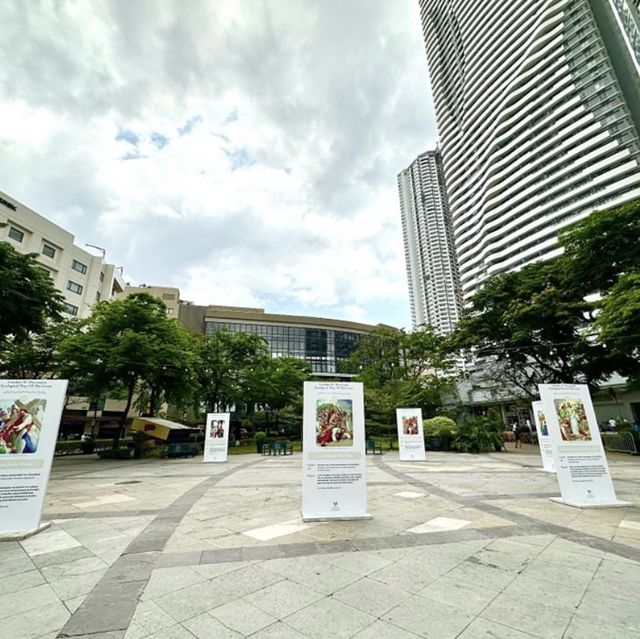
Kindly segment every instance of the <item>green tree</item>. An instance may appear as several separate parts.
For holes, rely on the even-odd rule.
[[[451,340],[453,348],[466,353],[477,359],[482,357],[483,366],[496,381],[502,381],[518,388],[525,394],[532,397],[537,396],[537,385],[541,383],[574,383],[579,381],[593,385],[611,373],[616,367],[610,353],[590,337],[590,328],[592,304],[588,302],[568,284],[565,257],[549,261],[532,263],[521,270],[488,279],[472,299],[470,308],[465,312]]]
[[[266,359],[252,371],[251,380],[251,401],[255,400],[264,412],[266,422],[265,426],[267,435],[271,427],[278,428],[280,412],[298,402],[303,392],[303,383],[310,375],[312,369],[304,362],[296,358],[285,357],[273,359]]]
[[[640,253],[638,249],[640,242],[640,199],[610,210],[596,211],[580,222],[566,229],[560,236],[560,242],[564,249],[564,256],[563,260],[566,282],[576,294],[585,297],[591,294],[605,295],[615,286],[622,275],[640,271]]]
[[[444,338],[436,334],[431,327],[422,326],[411,333],[380,327],[364,338],[347,363],[351,370],[360,370],[356,380],[364,382],[365,408],[370,433],[393,436],[396,429],[395,409],[403,406],[420,407],[426,417],[434,415],[442,403],[443,394],[451,388],[453,381],[452,366]]]
[[[89,396],[96,399],[108,390],[125,393],[126,403],[120,419],[120,436],[136,392],[147,392],[149,396],[149,412],[154,415],[161,398],[170,401],[185,401],[195,386],[192,372],[193,356],[190,350],[191,337],[176,320],[167,318],[165,304],[160,300],[145,293],[137,293],[124,299],[96,304],[90,317],[84,321],[80,332],[62,343],[61,353],[65,361],[65,370],[70,377],[78,378]],[[113,445],[118,444],[118,436]]]
[[[238,332],[219,331],[210,336],[201,339],[196,350],[195,372],[201,399],[205,404],[208,412],[225,409],[245,401],[247,396],[247,380],[253,379],[252,373],[254,368],[258,368],[262,362],[269,359],[269,354],[266,341],[258,335]]]
[[[32,333],[43,333],[49,321],[61,319],[63,308],[63,298],[55,288],[49,275],[37,265],[35,254],[20,254],[8,243],[0,240],[0,342],[10,335],[19,339],[28,337]]]
[[[61,368],[63,363],[60,358],[60,346],[62,342],[78,332],[80,324],[79,320],[62,320],[50,322],[46,330],[41,333],[26,335],[9,335],[4,341],[0,341],[0,377],[19,379],[30,379],[51,378],[60,376]]]
[[[615,356],[618,362],[617,371],[623,375],[627,375],[634,386],[640,384],[640,272],[631,272],[620,277],[609,293],[599,304],[600,312],[595,319],[595,326],[599,333],[599,338],[604,346]]]

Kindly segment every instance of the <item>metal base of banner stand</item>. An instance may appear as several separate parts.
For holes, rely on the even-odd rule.
[[[303,522],[318,522],[341,521],[368,520],[373,519],[372,515],[368,514],[356,516],[306,516],[302,515]]]
[[[544,472],[554,474],[556,474],[555,471],[543,468],[537,468],[535,469],[541,472]]]
[[[571,507],[583,509],[592,508],[620,508],[633,506],[632,502],[623,501],[617,500],[613,502],[605,503],[577,503],[564,501],[561,497],[551,497],[550,501]]]
[[[0,533],[0,542],[5,541],[19,541],[27,538],[37,534],[49,528],[52,524],[52,522],[46,522],[40,524],[38,528],[30,531],[17,531],[9,533]]]

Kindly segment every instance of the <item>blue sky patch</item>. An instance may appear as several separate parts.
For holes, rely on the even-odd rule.
[[[163,149],[169,142],[169,138],[155,131],[151,133],[150,138],[151,142],[159,149]]]
[[[246,148],[240,148],[231,150],[223,149],[224,152],[231,164],[231,169],[236,170],[243,167],[253,165],[256,161],[251,158]]]
[[[183,136],[191,132],[195,126],[197,124],[203,121],[203,119],[199,114],[188,119],[183,126],[177,129],[179,135]]]
[[[121,129],[118,133],[115,138],[116,141],[120,141],[123,140],[135,146],[137,146],[140,140],[139,136],[131,130],[127,129]]]

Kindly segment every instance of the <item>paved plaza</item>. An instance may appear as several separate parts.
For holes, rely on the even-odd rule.
[[[300,516],[301,454],[285,457],[231,456],[226,464],[203,464],[201,458],[180,460],[102,461],[90,456],[55,460],[43,519],[54,522],[50,529],[23,541],[0,543],[1,639],[53,639],[57,637],[90,637],[94,639],[190,639],[415,638],[519,638],[636,639],[640,634],[640,460],[628,456],[609,457],[618,498],[635,503],[629,508],[579,510],[548,501],[559,493],[555,476],[541,471],[538,450],[531,447],[523,451],[484,455],[429,453],[427,462],[400,462],[396,452],[367,457],[370,520],[303,523]]]

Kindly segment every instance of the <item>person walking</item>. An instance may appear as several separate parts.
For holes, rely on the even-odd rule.
[[[518,422],[514,422],[512,428],[512,430],[514,434],[515,444],[515,448],[522,447],[521,436],[521,430],[518,424]]]

